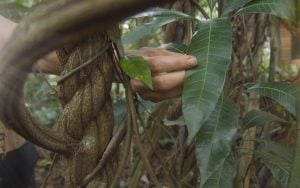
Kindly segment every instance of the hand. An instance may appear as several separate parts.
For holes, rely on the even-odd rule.
[[[172,99],[170,98],[180,97],[182,93],[185,75],[185,70],[193,68],[197,65],[197,61],[195,57],[191,56],[168,51],[164,49],[160,48],[142,48],[141,50],[135,51],[129,51],[128,54],[144,56],[143,57],[147,60],[150,65],[152,73],[153,91],[149,88],[141,81],[135,79],[131,79],[131,85],[132,89],[140,95],[143,99],[148,100],[155,102],[159,102],[166,99]]]

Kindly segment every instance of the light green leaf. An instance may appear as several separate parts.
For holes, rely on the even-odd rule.
[[[265,151],[261,150],[257,150],[253,152],[255,153],[254,154],[263,161],[263,162],[270,170],[275,179],[280,182],[283,187],[287,187],[289,175],[290,167],[291,169],[291,164],[287,161],[275,155]]]
[[[202,127],[196,137],[196,156],[201,177],[201,187],[218,188],[223,188],[226,184],[228,188],[232,183],[232,178],[227,179],[223,177],[223,173],[228,173],[224,168],[227,164],[226,159],[230,155],[231,151],[231,145],[232,141],[237,129],[237,121],[238,117],[237,110],[234,104],[226,99],[221,98],[209,118]],[[229,166],[225,167],[228,171]]]
[[[199,31],[193,36],[192,41],[188,49],[188,54],[195,56],[200,64],[194,69],[187,71],[185,81],[182,99],[183,103],[183,114],[189,133],[189,141],[195,136],[203,124],[208,118],[212,111],[213,111],[223,89],[226,73],[230,63],[232,48],[232,34],[229,20],[225,19],[216,19],[199,23]]]
[[[283,18],[283,19],[294,20],[295,16],[295,11],[294,0],[253,0],[237,12],[237,14],[254,13],[263,13],[270,14]]]
[[[243,120],[242,129],[243,131],[252,127],[257,126],[262,126],[266,124],[264,123],[272,122],[285,123],[286,121],[270,113],[259,110],[252,110],[246,114]]]
[[[297,103],[296,96],[298,88],[295,86],[289,83],[283,82],[276,82],[272,83],[267,83],[257,84],[246,90],[249,92],[254,93],[271,98],[283,106],[291,113],[295,115],[296,115],[296,111]]]
[[[129,32],[122,36],[122,40],[123,44],[127,44],[132,43],[136,41],[154,33],[160,28],[164,25],[172,22],[185,19],[186,20],[195,20],[195,18],[181,12],[167,9],[151,9],[150,11],[139,14],[134,17],[135,18],[149,16],[153,19],[150,22],[140,25],[133,29]]]
[[[120,60],[120,64],[124,72],[130,77],[143,82],[151,89],[152,89],[152,83],[151,70],[150,66],[144,58],[140,56],[126,56]]]
[[[232,12],[232,11],[236,10],[241,7],[245,5],[247,3],[251,1],[252,0],[229,0],[226,4],[224,8],[224,10],[222,14],[222,17],[224,17],[228,15],[228,13]]]

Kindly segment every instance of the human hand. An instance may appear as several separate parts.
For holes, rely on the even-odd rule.
[[[153,90],[149,88],[141,81],[135,79],[131,79],[131,85],[132,89],[140,95],[143,99],[148,100],[155,102],[159,102],[166,99],[172,99],[170,98],[180,97],[182,93],[185,75],[185,70],[193,68],[197,65],[197,61],[195,57],[191,56],[168,51],[164,49],[160,48],[142,48],[141,50],[133,51],[129,51],[128,54],[143,56],[147,61],[150,65],[152,74]]]

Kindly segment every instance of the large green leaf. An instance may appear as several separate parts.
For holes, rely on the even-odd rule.
[[[228,1],[225,6],[222,14],[222,17],[229,15],[227,14],[230,13],[232,11],[236,10],[241,7],[245,5],[247,3],[251,1],[252,0],[228,0]]]
[[[263,162],[270,170],[275,179],[280,182],[283,187],[287,187],[289,175],[290,167],[291,169],[291,164],[287,161],[273,154],[266,151],[260,150],[256,150],[254,153],[257,157],[261,159]]]
[[[289,83],[283,82],[276,82],[272,83],[263,83],[252,86],[248,89],[246,90],[249,92],[254,93],[271,98],[283,106],[291,113],[295,115],[296,115],[297,101],[296,97],[298,88],[295,86]]]
[[[295,11],[294,0],[253,0],[237,12],[237,14],[254,13],[265,13],[270,14],[283,18],[283,19],[294,20],[295,16]]]
[[[212,111],[213,111],[222,91],[226,75],[227,70],[230,64],[232,48],[232,34],[229,20],[225,19],[217,19],[206,21],[199,23],[199,30],[193,37],[187,53],[196,57],[199,63],[197,68],[187,71],[185,81],[182,99],[183,103],[183,111],[184,117],[189,133],[189,140],[191,140],[197,133],[203,124],[208,118]]]
[[[132,78],[139,80],[143,82],[151,89],[152,89],[152,81],[151,70],[150,66],[144,58],[140,56],[126,56],[120,60],[120,64],[123,70],[126,74]]]
[[[231,152],[231,146],[232,140],[236,132],[237,128],[237,122],[238,116],[236,108],[234,104],[226,99],[222,98],[221,97],[214,110],[211,114],[209,118],[202,127],[196,137],[196,156],[201,177],[201,187],[218,188],[231,187],[232,178],[226,178],[222,176],[227,173],[226,171],[233,167],[227,163],[227,159]]]
[[[265,123],[272,122],[277,122],[282,123],[286,122],[286,121],[270,113],[259,110],[250,110],[245,116],[243,120],[242,129],[243,130],[245,130],[255,126],[261,126],[265,124]]]
[[[213,172],[210,177],[201,187],[202,188],[232,188],[233,186],[233,182],[236,175],[236,170],[235,165],[236,167],[235,160],[232,158],[234,157],[229,156],[220,164],[219,169]]]
[[[164,25],[172,22],[184,19],[189,20],[195,20],[195,18],[181,12],[167,9],[152,9],[148,11],[137,15],[133,18],[146,17],[144,16],[149,16],[153,19],[150,22],[140,25],[133,29],[122,37],[122,40],[123,44],[127,44],[132,43],[136,41],[154,33],[160,28]]]

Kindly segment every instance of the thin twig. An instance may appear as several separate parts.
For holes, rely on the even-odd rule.
[[[204,17],[204,18],[209,19],[209,16],[206,12],[196,1],[197,0],[192,0],[192,2]]]
[[[54,91],[56,96],[58,96],[58,92],[57,91],[49,82],[45,76],[45,72],[44,74],[38,66],[37,65],[37,69],[42,78],[46,83],[49,87],[50,89]]]
[[[46,188],[47,182],[50,176],[55,163],[57,157],[57,153],[55,153],[53,159],[52,158],[52,163],[48,170],[47,177],[46,175],[45,179],[43,183],[43,186],[41,187]]]
[[[68,73],[66,75],[62,76],[60,80],[58,80],[58,84],[62,82],[74,74],[78,71],[84,68],[89,65],[100,56],[110,47],[112,46],[112,42],[109,42],[101,51],[90,59],[88,61],[72,70]]]

